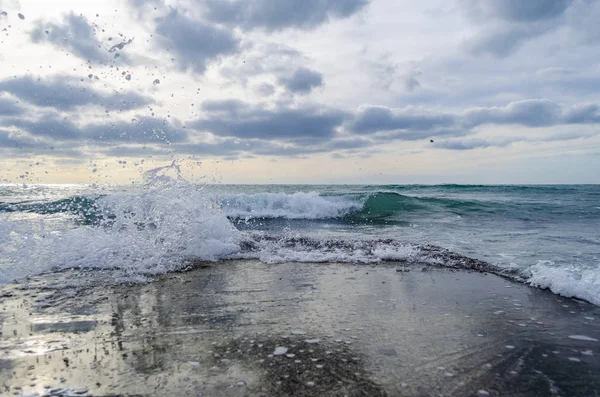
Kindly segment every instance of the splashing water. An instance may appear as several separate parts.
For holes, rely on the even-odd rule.
[[[193,186],[182,179],[178,165],[174,164],[152,170],[146,174],[147,183],[141,191],[115,194],[99,198],[95,204],[98,212],[102,215],[98,226],[86,225],[75,228],[47,233],[42,222],[39,230],[29,230],[24,227],[14,229],[5,239],[11,239],[9,246],[14,247],[9,254],[14,262],[8,272],[10,278],[18,277],[23,269],[23,274],[30,274],[34,268],[36,272],[69,268],[108,269],[119,270],[119,275],[123,280],[134,281],[143,279],[147,276],[182,269],[188,259],[205,260],[215,260],[239,250],[240,235],[226,217],[208,200],[201,187]],[[177,177],[173,178],[166,175],[167,171],[176,171]]]

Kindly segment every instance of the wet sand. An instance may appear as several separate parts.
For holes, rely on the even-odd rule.
[[[190,396],[595,396],[600,395],[600,308],[483,273],[392,263],[373,266],[340,264],[264,264],[257,261],[235,261],[201,265],[188,272],[167,275],[150,284],[52,289],[52,278],[75,281],[92,275],[73,271],[36,277],[0,288],[0,394],[53,396],[112,395]]]

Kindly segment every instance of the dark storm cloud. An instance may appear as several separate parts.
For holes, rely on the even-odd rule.
[[[16,101],[5,98],[0,98],[0,116],[16,116],[24,113],[24,110],[15,104],[15,102]]]
[[[82,59],[97,62],[106,62],[112,59],[113,55],[103,48],[102,44],[96,36],[95,29],[84,16],[71,13],[63,17],[63,21],[58,24],[47,22],[41,22],[36,23],[37,27],[31,32],[31,40],[35,43],[43,43],[47,42],[52,44],[56,47],[63,49]],[[126,56],[120,56],[121,60],[126,60]]]
[[[252,106],[239,101],[208,101],[203,104],[206,115],[190,125],[194,128],[221,136],[244,138],[277,139],[286,141],[303,139],[308,140],[327,140],[334,136],[336,129],[349,117],[346,113],[332,109],[312,107],[300,108],[280,108],[270,109]]]
[[[231,31],[200,20],[192,19],[179,13],[175,10],[171,10],[166,16],[157,19],[157,33],[161,36],[164,46],[173,51],[179,66],[182,71],[190,70],[197,73],[204,73],[209,63],[217,60],[223,56],[233,54],[239,51],[240,39]]]
[[[151,100],[132,92],[106,94],[93,89],[87,82],[75,83],[74,77],[64,76],[55,76],[49,79],[36,79],[30,76],[16,78],[0,81],[0,92],[5,92],[34,105],[41,107],[51,107],[60,110],[72,110],[78,106],[95,105],[111,110],[129,110],[141,107],[152,102]]]
[[[115,142],[125,142],[153,144],[169,144],[173,142],[181,142],[186,140],[188,136],[186,131],[157,119],[148,117],[138,117],[135,122],[124,122],[78,125],[66,118],[61,118],[54,115],[45,115],[35,120],[25,120],[21,118],[16,118],[2,121],[3,127],[13,127],[26,132],[34,136],[60,141],[78,141],[82,144],[89,142],[108,144]]]
[[[259,29],[270,31],[282,30],[287,28],[312,29],[327,22],[332,19],[340,19],[348,17],[356,13],[368,4],[368,0],[280,0],[276,1],[270,0],[205,0],[205,8],[207,17],[212,21],[231,26],[236,26],[246,30]]]
[[[321,73],[305,68],[298,68],[290,77],[281,77],[279,81],[289,92],[300,94],[309,94],[313,89],[323,85],[323,77]]]

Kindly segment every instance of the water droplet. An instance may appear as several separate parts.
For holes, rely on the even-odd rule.
[[[159,79],[155,79],[153,82],[153,85],[157,85],[160,84],[160,80]]]
[[[131,74],[127,74],[125,77],[126,80],[130,81],[131,79]]]

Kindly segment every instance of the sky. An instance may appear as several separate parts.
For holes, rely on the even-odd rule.
[[[505,184],[600,183],[600,1],[596,0],[180,0],[123,0],[83,1],[0,0],[0,183],[141,183],[146,170],[176,162],[190,181],[214,183],[342,183],[375,184],[450,183]]]

